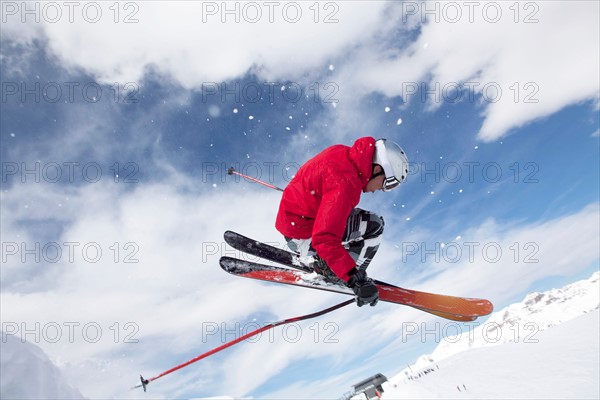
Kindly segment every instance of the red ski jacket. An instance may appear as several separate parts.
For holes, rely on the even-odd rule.
[[[352,146],[336,145],[329,147],[304,164],[284,190],[276,221],[276,229],[286,237],[298,239],[312,238],[312,246],[337,276],[346,281],[350,280],[348,274],[355,266],[355,262],[342,245],[342,240],[346,227],[347,219],[354,208],[358,205],[361,194],[372,174],[372,163],[375,146],[375,138],[365,137],[356,141]]]

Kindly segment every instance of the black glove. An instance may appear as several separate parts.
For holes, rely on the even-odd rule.
[[[358,269],[352,274],[348,282],[348,286],[354,291],[356,298],[357,305],[361,307],[366,304],[373,306],[377,304],[379,297],[378,289],[373,280],[368,277],[366,271]]]

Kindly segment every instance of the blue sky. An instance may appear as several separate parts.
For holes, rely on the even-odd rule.
[[[369,135],[393,139],[405,147],[411,162],[410,180],[397,191],[363,196],[361,207],[380,213],[387,222],[382,248],[370,269],[372,275],[403,286],[443,293],[491,298],[498,310],[534,290],[543,290],[588,276],[598,268],[599,126],[598,4],[593,2],[537,2],[518,13],[504,5],[497,21],[476,12],[470,22],[466,2],[459,22],[442,3],[428,3],[440,15],[423,20],[414,2],[333,2],[317,16],[307,3],[295,3],[304,17],[293,23],[281,14],[252,23],[239,2],[240,19],[211,13],[219,3],[137,3],[116,15],[107,2],[97,23],[76,12],[69,23],[65,8],[59,21],[39,2],[40,21],[21,11],[20,4],[3,5],[1,150],[2,166],[2,249],[1,314],[3,328],[37,343],[61,366],[74,385],[91,398],[136,396],[126,391],[140,372],[148,377],[220,344],[227,329],[247,329],[258,324],[310,312],[341,301],[339,296],[236,279],[218,269],[218,256],[233,252],[223,244],[222,231],[230,229],[284,246],[274,226],[279,193],[226,175],[229,166],[284,187],[300,164],[327,146]],[[402,307],[380,305],[374,309],[349,308],[297,327],[303,338],[291,341],[281,329],[252,343],[243,344],[151,385],[150,398],[193,398],[223,395],[261,398],[338,397],[354,383],[377,372],[392,375],[437,345],[434,337],[404,336],[407,322],[433,331],[445,322]],[[335,16],[336,22],[323,23],[326,15]],[[128,14],[138,22],[123,23]],[[51,332],[61,326],[57,340]]]

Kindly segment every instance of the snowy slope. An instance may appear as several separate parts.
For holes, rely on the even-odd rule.
[[[82,399],[83,397],[79,391],[68,385],[58,368],[54,365],[43,351],[36,345],[26,342],[22,342],[18,336],[2,334],[0,357],[0,399]]]
[[[600,371],[599,346],[599,310],[587,314],[536,335],[537,343],[508,343],[500,346],[479,348],[457,354],[434,365],[431,372],[415,379],[408,379],[401,374],[393,378],[384,387],[384,399],[425,398],[552,398],[569,399],[574,398],[597,399],[600,395],[599,378]]]
[[[600,300],[599,275],[597,271],[591,278],[542,293],[531,293],[522,302],[514,304],[495,313],[483,324],[477,327],[463,328],[463,334],[443,340],[432,354],[420,357],[417,362],[390,380],[390,386],[385,398],[497,398],[508,397],[551,398],[598,398],[600,394],[599,383],[599,330],[598,311]]]

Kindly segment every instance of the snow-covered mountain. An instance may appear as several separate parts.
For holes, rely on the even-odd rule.
[[[414,364],[391,379],[388,387],[387,398],[485,398],[494,397],[498,398],[521,397],[525,394],[533,398],[597,398],[600,394],[598,377],[600,373],[599,330],[600,298],[599,273],[597,271],[588,279],[542,293],[530,293],[522,302],[511,305],[491,315],[485,323],[464,331],[462,335],[445,338],[431,354],[420,357]]]
[[[82,394],[67,383],[60,370],[50,360],[41,348],[31,343],[22,341],[19,337],[1,332],[0,369],[0,399],[30,399],[83,399]]]

